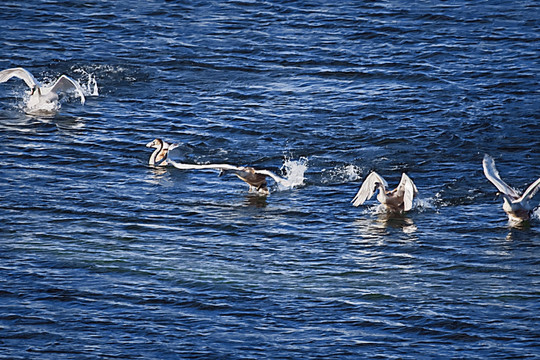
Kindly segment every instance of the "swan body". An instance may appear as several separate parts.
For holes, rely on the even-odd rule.
[[[249,185],[250,192],[254,192],[263,195],[268,195],[267,177],[271,178],[278,184],[285,187],[289,187],[293,185],[290,181],[279,176],[271,171],[262,169],[256,169],[252,167],[244,166],[238,166],[227,164],[186,164],[176,162],[168,157],[169,151],[177,147],[177,144],[173,144],[169,146],[165,156],[166,163],[182,170],[202,170],[206,169],[215,170],[219,170],[219,177],[226,173],[232,173]]]
[[[412,208],[414,196],[418,195],[418,191],[412,180],[403,172],[399,185],[393,191],[387,191],[388,184],[383,177],[375,172],[371,172],[366,178],[352,201],[354,206],[357,207],[374,196],[378,189],[377,200],[390,212],[403,212],[411,210]]]
[[[85,104],[85,98],[81,86],[75,81],[66,75],[62,75],[56,80],[52,86],[46,87],[42,87],[41,85],[30,72],[23,68],[12,68],[0,71],[0,83],[5,82],[14,77],[21,79],[30,87],[30,97],[26,105],[26,112],[32,114],[32,113],[47,112],[55,112],[59,107],[58,102],[59,98],[58,94],[64,92],[73,91],[81,98],[81,104]]]
[[[146,147],[155,148],[149,159],[149,165],[154,166],[164,166],[168,165],[168,153],[171,149],[176,147],[176,144],[170,144],[166,142],[161,139],[156,139],[146,144]]]
[[[534,202],[533,199],[540,189],[540,178],[531,184],[521,195],[502,180],[495,166],[495,162],[493,158],[486,154],[483,160],[483,168],[486,178],[498,189],[500,194],[503,198],[503,209],[507,214],[510,221],[517,222],[522,222],[530,219],[533,210],[538,206],[538,202]]]

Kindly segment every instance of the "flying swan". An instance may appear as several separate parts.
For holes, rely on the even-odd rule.
[[[377,200],[390,212],[404,212],[412,209],[413,199],[418,193],[418,191],[412,180],[404,173],[402,175],[401,180],[397,188],[391,191],[387,191],[388,184],[380,175],[375,172],[371,172],[366,178],[352,201],[354,206],[356,207],[363,204],[375,194],[379,190],[377,197]]]
[[[219,176],[228,173],[232,173],[249,185],[249,190],[263,195],[268,195],[267,177],[271,178],[279,185],[285,187],[293,187],[292,182],[279,176],[268,170],[261,170],[250,167],[238,166],[227,164],[189,164],[179,163],[169,158],[169,152],[180,145],[176,144],[170,144],[160,139],[156,139],[145,146],[156,148],[149,160],[149,164],[158,166],[171,165],[180,170],[203,170],[207,169],[214,170],[219,170]]]
[[[532,213],[535,207],[539,204],[532,201],[540,188],[540,178],[530,185],[522,195],[521,195],[502,180],[495,166],[495,162],[493,158],[486,154],[483,160],[483,167],[484,173],[487,178],[499,191],[503,198],[503,209],[507,214],[510,221],[517,222],[522,222],[530,219]]]
[[[42,87],[40,83],[36,80],[32,74],[24,68],[19,67],[17,68],[12,68],[0,71],[0,83],[6,82],[11,78],[16,77],[23,80],[30,88],[30,97],[26,105],[26,112],[31,114],[38,112],[55,112],[58,108],[59,93],[71,91],[75,91],[81,100],[81,104],[85,104],[85,97],[82,88],[76,81],[65,75],[61,75],[52,86],[46,87]]]

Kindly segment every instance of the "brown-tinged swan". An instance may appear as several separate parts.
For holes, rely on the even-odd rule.
[[[534,196],[535,196],[540,188],[540,178],[531,184],[521,195],[502,180],[495,166],[495,162],[493,158],[486,154],[483,159],[483,169],[486,177],[498,190],[503,199],[503,209],[507,214],[510,221],[517,222],[521,222],[529,220],[534,210],[539,204],[533,201]]]
[[[418,195],[418,191],[412,180],[403,172],[399,185],[393,191],[386,191],[388,185],[384,178],[375,172],[371,172],[366,178],[352,201],[354,206],[356,207],[363,204],[375,194],[379,190],[377,197],[377,200],[390,212],[403,212],[411,210],[412,208],[414,196]]]

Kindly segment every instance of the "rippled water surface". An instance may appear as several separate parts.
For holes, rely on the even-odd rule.
[[[51,118],[24,114],[25,84],[14,79],[0,85],[0,359],[175,359],[179,358],[230,359],[276,358],[283,359],[421,359],[442,358],[495,359],[540,358],[540,223],[538,210],[529,225],[510,227],[494,186],[482,175],[483,153],[492,155],[503,178],[521,191],[540,176],[540,14],[538,1],[407,2],[256,1],[190,2],[161,1],[5,1],[0,4],[0,69],[23,66],[46,84],[65,72],[86,87],[90,78],[97,80],[99,96],[88,96],[84,106],[75,98],[65,97],[59,113]],[[272,184],[268,198],[249,193],[246,185],[233,176],[218,177],[215,171],[193,172],[147,166],[151,150],[143,146],[156,137],[181,144],[174,156],[186,163],[228,163],[269,169],[284,176],[299,175],[302,185],[284,191]],[[375,200],[357,209],[349,203],[371,169],[384,176],[392,187],[406,171],[421,191],[412,211],[402,217],[378,213]]]

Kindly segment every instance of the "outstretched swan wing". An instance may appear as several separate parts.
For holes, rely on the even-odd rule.
[[[6,82],[13,77],[16,77],[23,80],[30,88],[32,88],[37,85],[40,86],[40,84],[34,77],[30,72],[23,68],[12,68],[0,71],[0,83]]]
[[[408,211],[412,209],[413,202],[414,196],[418,194],[418,191],[414,183],[409,176],[404,173],[403,172],[400,182],[398,186],[398,191],[402,190],[404,194],[403,200],[404,204],[404,211]]]
[[[499,173],[496,169],[494,159],[490,156],[486,154],[483,160],[483,167],[484,173],[486,177],[500,192],[505,194],[515,199],[517,199],[521,196],[501,179]]]
[[[540,178],[539,178],[527,188],[523,194],[517,201],[521,202],[522,201],[527,201],[527,202],[533,199],[537,194],[540,189]]]
[[[356,207],[363,204],[366,200],[371,198],[374,194],[376,189],[376,183],[380,183],[384,185],[385,190],[388,186],[387,182],[380,175],[375,172],[371,172],[366,178],[362,184],[359,190],[355,196],[352,201],[354,207]]]
[[[243,169],[239,167],[233,165],[225,164],[202,164],[204,165],[196,164],[191,164],[179,163],[171,159],[167,153],[167,162],[171,165],[178,169],[183,170],[202,170],[207,169],[225,171],[242,171]]]
[[[81,103],[84,104],[85,102],[85,97],[83,93],[83,89],[81,87],[78,82],[69,77],[63,74],[48,90],[56,93],[63,92],[67,92],[73,90],[78,94],[81,99]]]
[[[271,171],[267,170],[255,170],[255,173],[258,174],[268,176],[272,178],[277,184],[287,187],[291,187],[292,183],[288,180],[281,177]]]

